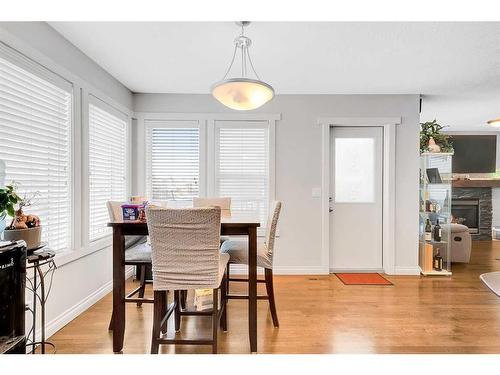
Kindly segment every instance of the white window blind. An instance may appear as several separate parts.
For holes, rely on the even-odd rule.
[[[169,124],[152,122],[146,125],[147,151],[147,187],[148,195],[154,201],[168,201],[171,206],[187,206],[191,204],[193,197],[198,197],[200,190],[199,184],[200,178],[200,132],[199,127],[191,122],[184,124],[180,122]]]
[[[109,219],[106,201],[125,201],[127,197],[126,180],[126,142],[127,136],[125,116],[117,116],[90,102],[89,107],[89,150],[88,154],[89,160],[89,241],[93,241],[107,235],[111,230],[106,226]]]
[[[49,71],[42,75],[48,80],[35,75],[6,59],[0,58],[0,159],[6,163],[6,184],[15,181],[19,184],[18,191],[20,196],[38,194],[33,201],[32,206],[26,208],[24,213],[32,213],[40,216],[42,228],[42,241],[46,241],[51,249],[57,252],[69,249],[71,244],[72,217],[71,212],[71,160],[72,92],[71,85],[65,81],[59,85],[61,78],[54,75],[54,79],[49,81]]]
[[[215,193],[221,197],[232,197],[231,210],[233,214],[244,217],[261,219],[261,227],[265,227],[268,213],[269,191],[269,160],[268,139],[269,135],[267,126],[259,126],[259,123],[249,123],[244,125],[240,123],[233,126],[229,124],[216,126]]]

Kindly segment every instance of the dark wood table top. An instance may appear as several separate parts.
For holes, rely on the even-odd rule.
[[[221,217],[221,225],[227,227],[260,227],[260,221],[255,219],[251,219],[231,216],[232,217]],[[128,227],[147,226],[147,222],[135,220],[126,221],[118,221],[108,222],[106,226],[113,227]]]

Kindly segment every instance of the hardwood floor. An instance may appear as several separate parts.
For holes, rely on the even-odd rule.
[[[275,276],[275,288],[280,327],[274,329],[267,301],[259,301],[258,344],[260,353],[500,353],[500,300],[478,280],[481,273],[500,270],[500,241],[473,242],[472,258],[470,264],[453,264],[453,277],[386,276],[395,286],[345,286],[334,276]],[[57,353],[112,353],[112,334],[107,329],[111,312],[111,293],[50,338],[57,347]],[[146,304],[139,308],[132,304],[127,304],[127,321],[123,353],[149,353],[152,321],[152,305]],[[249,353],[246,301],[231,300],[228,305],[228,333],[219,333],[219,353]],[[209,318],[190,317],[184,320],[181,329],[183,337],[210,335]],[[160,347],[160,353],[210,353],[211,347]],[[232,283],[231,291],[243,288],[240,283]],[[173,322],[169,322],[169,335],[173,334]],[[126,288],[130,289],[136,285],[129,281]]]

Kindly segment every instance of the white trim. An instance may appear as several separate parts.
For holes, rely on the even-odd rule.
[[[54,334],[70,322],[88,309],[112,291],[113,285],[112,279],[80,301],[66,310],[50,321],[46,323],[46,338],[48,338]],[[126,268],[125,277],[126,279],[130,278],[133,274],[135,267],[131,266]],[[37,329],[36,336],[38,339],[41,335],[41,331]]]
[[[383,127],[384,134],[383,157],[383,243],[383,268],[385,273],[392,275],[395,271],[395,159],[395,153],[396,149],[395,138],[395,127],[401,123],[401,117],[334,117],[332,118],[322,118],[318,119],[318,123],[322,128],[322,161],[321,165],[322,171],[322,211],[321,215],[322,219],[322,233],[321,237],[322,249],[322,265],[329,271],[330,245],[330,215],[329,211],[330,173],[330,132],[331,127],[340,126],[344,127],[349,126],[368,126],[372,127],[377,126]]]
[[[405,267],[395,266],[394,269],[394,273],[391,274],[398,275],[420,275],[421,271],[420,267],[418,266],[411,266]]]
[[[331,273],[349,273],[353,272],[358,273],[385,273],[385,270],[382,268],[357,268],[353,269],[347,268],[330,268],[329,271]]]
[[[398,125],[401,124],[401,117],[320,117],[317,122],[320,125],[325,125],[330,124],[330,126],[340,126],[345,127],[352,126],[361,127],[368,126],[372,127],[377,126]]]

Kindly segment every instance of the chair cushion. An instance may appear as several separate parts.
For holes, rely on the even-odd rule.
[[[144,243],[147,241],[147,237],[145,236],[132,236],[129,235],[125,236],[125,249],[128,249],[138,244]]]
[[[248,240],[237,240],[229,239],[222,244],[221,249],[221,253],[226,253],[230,255],[230,263],[241,264],[248,265]],[[257,266],[265,268],[272,269],[272,259],[265,244],[261,244],[263,245],[258,246],[257,253]]]
[[[131,262],[136,263],[151,263],[151,246],[145,242],[133,246],[125,250],[125,263]]]

